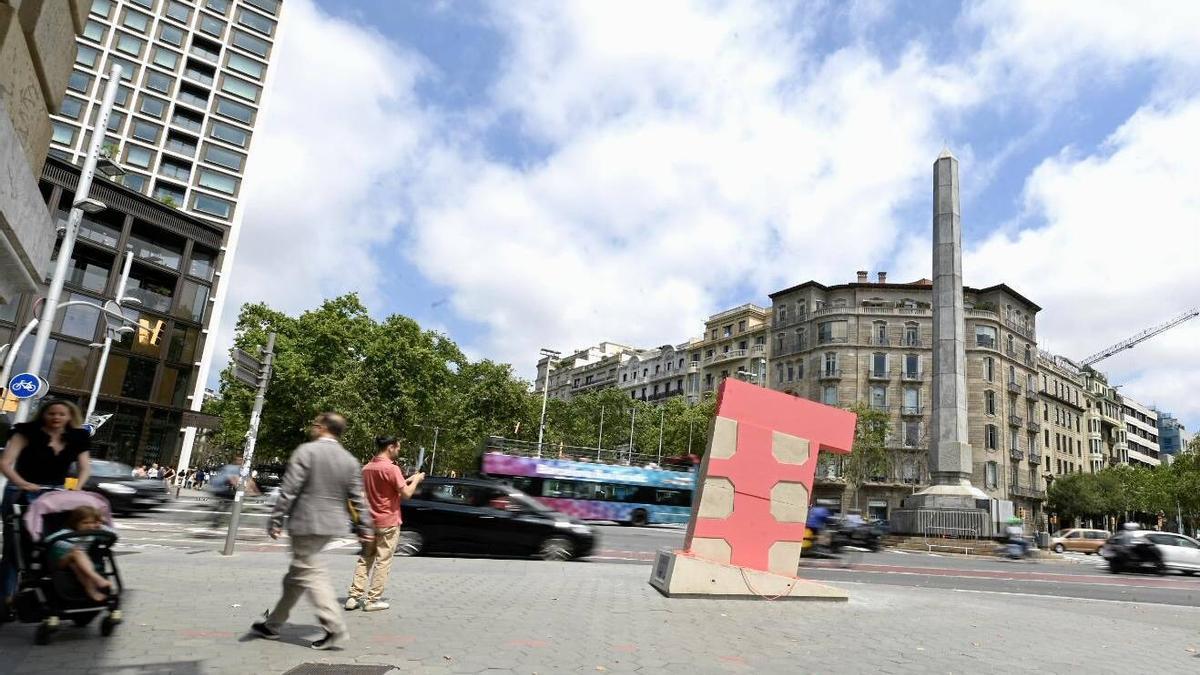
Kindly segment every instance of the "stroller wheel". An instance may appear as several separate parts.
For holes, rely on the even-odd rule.
[[[71,620],[75,626],[82,627],[89,625],[93,619],[97,616],[98,612],[83,614],[74,616]]]
[[[114,619],[110,616],[105,616],[101,623],[100,631],[102,636],[107,637],[111,636],[116,626],[120,623],[120,619]]]
[[[35,645],[45,645],[49,644],[51,636],[55,629],[48,622],[44,622],[39,624],[35,632],[34,641]]]

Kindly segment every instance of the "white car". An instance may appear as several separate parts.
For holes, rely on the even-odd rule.
[[[1145,530],[1119,531],[1106,542],[1099,552],[1109,562],[1110,570],[1116,573],[1148,567],[1160,573],[1169,570],[1176,570],[1190,575],[1200,572],[1200,542],[1187,536],[1166,532]]]

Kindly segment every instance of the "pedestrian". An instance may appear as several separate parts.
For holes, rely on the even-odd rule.
[[[173,480],[177,474],[176,470],[172,467],[168,466],[163,466],[160,471],[160,478],[164,481],[164,485],[169,489],[172,485]]]
[[[158,463],[152,463],[151,467],[147,473],[147,477],[151,479],[160,479],[160,469]]]
[[[195,476],[195,489],[199,490],[204,488],[207,477],[206,472],[202,469],[197,469]]]
[[[344,608],[350,610],[361,608],[365,611],[387,610],[390,605],[382,600],[401,526],[400,502],[411,498],[424,476],[423,472],[406,479],[396,461],[400,453],[400,444],[394,436],[382,436],[375,439],[376,455],[361,471],[366,499],[374,525],[374,547],[365,547],[358,558],[353,579]]]
[[[346,428],[345,418],[337,413],[328,412],[317,415],[309,428],[310,441],[299,446],[293,451],[268,526],[268,533],[274,540],[282,534],[286,515],[292,555],[291,565],[283,580],[283,592],[276,606],[250,627],[253,634],[268,639],[279,639],[279,630],[300,598],[307,592],[317,611],[318,618],[325,634],[311,645],[313,649],[324,650],[340,646],[348,637],[348,631],[328,574],[318,563],[317,556],[328,543],[345,532],[350,517],[348,507],[358,514],[357,530],[365,547],[374,542],[373,522],[363,498],[362,481],[358,460],[341,446],[339,440]]]
[[[16,507],[28,505],[38,498],[45,489],[62,488],[65,484],[72,464],[77,465],[78,475],[77,487],[85,485],[91,475],[90,456],[90,435],[82,429],[82,416],[77,406],[67,401],[52,400],[42,404],[33,421],[14,425],[0,460],[0,471],[7,480],[0,503],[0,517],[3,523],[3,549],[0,555],[0,624],[11,616],[10,608],[17,585],[17,553],[15,542],[20,531],[16,516]]]

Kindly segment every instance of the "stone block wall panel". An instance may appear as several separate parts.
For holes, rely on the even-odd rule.
[[[47,110],[58,111],[64,97],[67,82],[72,70],[77,48],[75,40],[77,33],[73,16],[73,4],[62,0],[22,0],[17,11],[30,53],[30,57],[39,80]]]

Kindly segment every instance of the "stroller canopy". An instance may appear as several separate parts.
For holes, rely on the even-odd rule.
[[[82,491],[53,491],[45,494],[34,501],[26,510],[23,517],[25,527],[32,540],[38,541],[43,537],[42,527],[44,515],[67,512],[82,506],[90,506],[99,510],[105,525],[112,527],[113,523],[109,503],[104,497],[95,493]]]

